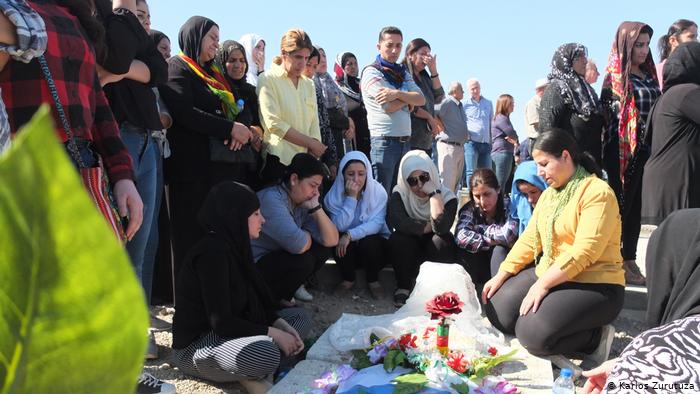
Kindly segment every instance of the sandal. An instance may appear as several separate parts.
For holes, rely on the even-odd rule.
[[[410,293],[409,290],[403,289],[397,289],[394,294],[394,306],[398,308],[403,307],[401,306],[405,305]]]

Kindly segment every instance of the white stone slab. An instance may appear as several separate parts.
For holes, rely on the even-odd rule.
[[[313,381],[319,378],[325,372],[334,369],[338,364],[315,360],[305,360],[298,363],[292,371],[291,371],[268,392],[268,394],[292,394],[312,388]]]

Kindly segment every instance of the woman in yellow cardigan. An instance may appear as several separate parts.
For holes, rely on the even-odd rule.
[[[621,223],[617,201],[614,192],[600,177],[600,170],[591,156],[581,152],[573,137],[566,131],[556,129],[542,132],[533,145],[533,157],[538,167],[538,173],[551,186],[543,192],[526,229],[515,244],[495,276],[483,286],[482,298],[487,316],[493,325],[504,333],[516,336],[524,347],[532,354],[550,358],[556,365],[569,367],[573,365],[567,358],[588,358],[588,363],[598,365],[607,359],[615,330],[609,325],[616,317],[623,306],[625,281],[620,250]]]

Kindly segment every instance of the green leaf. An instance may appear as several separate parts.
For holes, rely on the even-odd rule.
[[[378,342],[380,341],[380,339],[376,334],[372,333],[370,335],[370,345],[373,346]]]
[[[451,387],[453,389],[456,391],[460,394],[469,394],[470,390],[468,384],[466,383],[462,383],[458,384],[452,384]]]
[[[142,364],[146,345],[147,315],[143,293],[124,250],[88,196],[78,175],[57,138],[49,114],[48,107],[44,106],[18,135],[12,146],[0,159],[0,293],[0,393],[133,393]]]
[[[406,355],[401,350],[397,349],[393,349],[388,351],[388,352],[384,359],[384,369],[388,372],[392,372],[395,368],[406,360]]]
[[[353,357],[352,362],[352,367],[359,370],[370,367],[373,365],[368,356],[367,355],[367,351],[363,350],[353,350],[352,353]]]
[[[427,385],[428,381],[427,377],[423,374],[417,373],[411,373],[402,375],[392,380],[393,382],[397,383],[393,391],[394,394],[412,394],[420,392]]]
[[[392,380],[398,383],[423,384],[426,384],[428,381],[427,377],[423,374],[419,373],[411,373],[402,375]]]

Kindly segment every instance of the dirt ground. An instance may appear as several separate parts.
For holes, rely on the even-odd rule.
[[[312,333],[314,337],[318,337],[334,322],[344,313],[350,313],[370,315],[393,313],[395,309],[390,296],[380,301],[373,300],[366,289],[356,290],[352,296],[338,297],[328,292],[310,289],[315,298],[312,303],[299,303],[311,311],[314,317],[314,328]],[[159,346],[159,359],[147,362],[146,369],[154,375],[176,385],[178,393],[201,393],[205,394],[224,393],[246,393],[239,384],[214,384],[186,376],[169,364],[170,347],[172,340],[172,334],[168,331],[156,333],[156,339]],[[624,310],[613,323],[616,330],[615,338],[612,348],[611,357],[616,357],[632,339],[645,329],[642,322],[643,314],[636,311]],[[156,309],[161,319],[171,322],[174,309],[169,307],[162,307]]]

